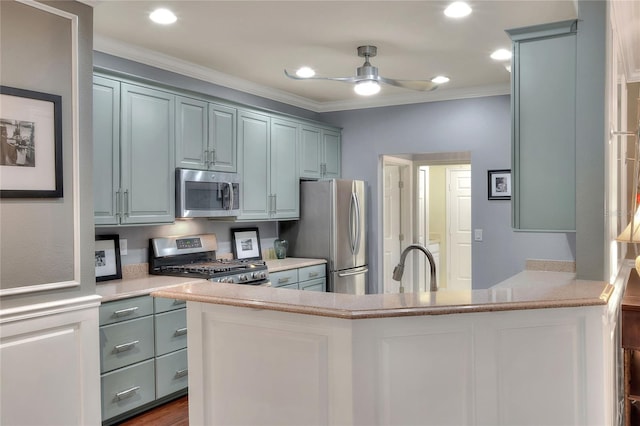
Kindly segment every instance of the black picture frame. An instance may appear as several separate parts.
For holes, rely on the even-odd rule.
[[[0,86],[0,170],[0,198],[63,198],[62,118],[62,96],[5,86]]]
[[[231,233],[232,247],[234,259],[249,260],[261,260],[262,256],[259,233],[258,227],[249,227],[247,228],[239,228],[231,229]]]
[[[119,235],[115,234],[110,234],[108,235],[100,235],[95,237],[95,273],[97,282],[120,279],[122,278],[121,260],[119,242]]]
[[[511,198],[512,188],[511,169],[503,169],[501,170],[488,170],[488,200],[510,200]]]

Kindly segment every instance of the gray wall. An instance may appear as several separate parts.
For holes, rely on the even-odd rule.
[[[4,290],[74,280],[75,255],[73,198],[78,194],[79,206],[77,232],[80,251],[80,286],[61,290],[45,291],[19,296],[2,297],[2,308],[95,294],[93,243],[92,194],[92,167],[81,168],[78,181],[73,177],[71,50],[71,20],[20,3],[4,1],[0,3],[0,37],[2,44],[0,51],[0,84],[8,86],[62,96],[63,177],[64,197],[59,199],[0,199],[0,288]],[[84,4],[70,1],[48,2],[52,7],[78,15],[78,58],[79,102],[77,106],[79,114],[79,164],[92,164],[92,91],[91,87],[93,23],[92,8]]]
[[[379,249],[378,240],[381,230],[379,210],[378,188],[380,180],[380,156],[386,154],[428,153],[462,151],[471,151],[472,181],[472,227],[484,229],[483,242],[473,242],[472,253],[473,288],[486,288],[523,270],[527,259],[575,260],[575,234],[513,232],[510,221],[510,201],[487,201],[487,170],[510,168],[510,100],[508,96],[490,97],[328,113],[322,115],[328,123],[343,127],[342,166],[343,178],[363,179],[368,182],[369,244],[370,280],[370,291],[379,291],[377,279]]]

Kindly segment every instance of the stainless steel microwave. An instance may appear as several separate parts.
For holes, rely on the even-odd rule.
[[[209,217],[218,217],[237,216],[240,212],[239,206],[240,190],[240,177],[234,173],[229,173],[177,168],[176,173],[176,218]]]

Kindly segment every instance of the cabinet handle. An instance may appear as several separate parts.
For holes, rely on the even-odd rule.
[[[129,216],[129,195],[128,190],[125,190],[124,192],[125,208],[124,212],[124,216],[127,217]]]
[[[209,168],[209,162],[210,164],[209,157],[209,150],[204,150],[204,156],[205,168]]]
[[[186,328],[182,328],[175,330],[174,335],[175,336],[179,336],[187,334],[187,328],[185,327]]]
[[[273,213],[276,213],[277,211],[277,194],[274,194],[273,197]]]
[[[216,150],[214,149],[213,148],[210,152],[211,159],[211,163],[215,164],[217,158],[216,157]]]
[[[114,398],[118,401],[128,398],[134,395],[134,393],[138,391],[140,388],[140,386],[136,386],[126,390],[116,393],[116,398]]]
[[[278,281],[279,284],[288,282],[290,278],[291,277],[285,277],[283,278],[279,278]]]
[[[115,213],[116,217],[120,217],[121,215],[121,192],[119,189],[117,192],[116,190],[116,195],[115,204],[116,202]]]
[[[175,372],[174,378],[180,378],[188,375],[188,369],[182,369],[184,370],[179,370]]]
[[[325,176],[326,174],[326,163],[321,163],[321,176]]]
[[[313,278],[317,276],[318,276],[318,272],[312,272],[308,274],[309,278]]]
[[[137,344],[139,343],[139,339],[134,341],[118,345],[117,344],[114,348],[114,352],[118,353],[130,350]]]
[[[116,311],[114,311],[113,316],[118,317],[127,316],[132,314],[137,310],[140,308],[136,306],[134,307],[128,308]]]
[[[184,300],[174,299],[173,304],[174,305],[181,305],[186,304],[186,300]]]

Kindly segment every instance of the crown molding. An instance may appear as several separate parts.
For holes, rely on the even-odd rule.
[[[509,84],[481,87],[475,87],[459,89],[439,89],[432,92],[408,92],[404,94],[330,102],[319,102],[283,91],[267,87],[205,67],[148,49],[96,35],[94,39],[94,50],[169,71],[254,95],[308,110],[318,113],[399,105],[509,94],[510,90]]]

